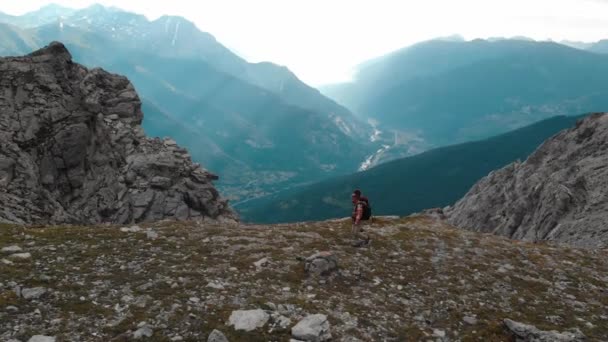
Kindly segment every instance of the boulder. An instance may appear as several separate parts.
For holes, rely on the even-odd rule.
[[[305,271],[310,274],[315,275],[327,275],[335,271],[338,267],[338,263],[337,258],[335,254],[331,252],[326,251],[317,253],[316,253],[305,259]]]
[[[268,321],[270,317],[265,311],[260,309],[254,310],[241,310],[233,311],[230,316],[228,324],[234,327],[235,330],[253,331],[255,329],[263,327]]]
[[[295,339],[303,341],[317,342],[326,341],[331,339],[330,326],[326,315],[320,314],[314,314],[306,317],[296,324],[291,330],[292,335]]]

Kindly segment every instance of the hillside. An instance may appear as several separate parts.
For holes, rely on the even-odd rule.
[[[516,162],[493,172],[476,183],[465,196],[451,207],[445,209],[445,213],[451,223],[461,227],[478,231],[489,232],[513,238],[534,241],[548,240],[572,245],[588,247],[608,247],[608,202],[605,191],[608,187],[608,113],[597,113],[577,122],[576,126],[561,132],[544,143],[523,162]]]
[[[534,334],[554,341],[560,335],[564,341],[603,340],[608,339],[608,265],[607,250],[585,250],[513,241],[499,237],[460,230],[425,217],[377,220],[371,228],[374,238],[371,247],[360,249],[350,247],[349,222],[337,221],[275,226],[220,226],[208,224],[166,223],[127,227],[31,227],[3,226],[0,230],[0,275],[0,339],[28,339],[33,335],[46,335],[62,340],[131,340],[136,336],[149,336],[156,341],[202,341],[216,328],[231,341],[288,341],[294,331],[302,339],[313,341],[315,336],[331,334],[334,341],[416,341],[430,339],[436,341],[511,341],[516,330],[528,342]],[[334,256],[316,261],[320,268],[335,256],[339,269],[324,276],[305,272],[304,263],[295,258],[310,256],[319,251],[330,251]],[[228,321],[236,322],[241,329],[251,325],[251,331],[237,330]],[[297,324],[308,315],[312,324]],[[248,325],[244,317],[252,318]]]
[[[369,62],[362,65],[353,83],[332,86],[324,89],[325,93],[336,99],[363,117],[376,119],[381,125],[417,134],[425,141],[435,147],[484,138],[518,128],[555,115],[601,111],[608,107],[608,98],[605,86],[608,73],[608,56],[572,48],[555,43],[514,40],[500,40],[494,41],[474,40],[469,42],[437,41],[423,42]]]
[[[371,127],[355,118],[349,111],[302,82],[287,69],[270,63],[248,63],[217,42],[214,37],[183,18],[164,16],[152,22],[137,14],[95,5],[32,28],[0,27],[0,35],[8,38],[0,42],[0,52],[7,54],[20,54],[55,40],[64,41],[76,61],[90,67],[98,67],[127,76],[133,83],[147,106],[154,109],[145,117],[143,125],[148,134],[161,137],[169,136],[190,150],[194,159],[222,176],[218,186],[230,199],[248,199],[300,184],[354,171],[368,155],[377,149],[381,142],[370,143]],[[307,146],[307,158],[294,158],[292,146]]]
[[[386,163],[366,171],[332,179],[241,204],[236,206],[243,219],[250,222],[293,222],[349,216],[351,211],[350,194],[355,188],[360,188],[370,199],[375,214],[389,215],[405,215],[429,208],[446,206],[453,203],[462,197],[474,183],[492,171],[519,159],[524,159],[538,147],[543,141],[563,129],[573,127],[578,117],[556,117],[494,138],[436,149],[414,156]]]

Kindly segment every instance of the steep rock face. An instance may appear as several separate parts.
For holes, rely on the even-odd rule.
[[[447,209],[445,213],[451,223],[466,229],[493,233],[513,238],[533,241],[548,240],[588,247],[608,247],[608,198],[606,194],[608,190],[608,114],[594,114],[578,122],[576,127],[562,132],[547,141],[523,163],[514,163],[490,174],[474,185],[467,195],[453,206]]]
[[[221,197],[210,181],[216,177],[192,162],[187,151],[179,147],[171,140],[147,139],[140,125],[143,117],[140,100],[131,83],[124,77],[110,74],[101,69],[90,70],[73,62],[70,54],[62,44],[56,42],[26,57],[0,58],[0,222],[27,223],[90,223],[109,222],[122,223],[155,220],[167,218],[184,219],[232,219],[237,216]]]

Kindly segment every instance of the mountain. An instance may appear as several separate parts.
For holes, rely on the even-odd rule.
[[[26,32],[15,26],[0,22],[0,56],[3,56],[13,54],[17,55],[31,52],[32,48],[36,46],[36,42],[34,38]]]
[[[608,39],[604,40],[601,40],[593,44],[589,47],[588,48],[589,51],[598,53],[607,54],[608,54]]]
[[[424,216],[415,216],[401,219],[378,219],[368,229],[374,233],[371,248],[353,249],[349,221],[334,221],[272,226],[179,222],[159,222],[136,226],[30,226],[0,225],[2,311],[0,315],[0,340],[39,341],[140,340],[163,341],[329,341],[379,341],[604,341],[608,339],[608,323],[605,318],[608,305],[608,254],[606,250],[590,250],[514,241],[500,237],[463,230]]]
[[[575,113],[600,111],[608,107],[608,96],[605,85],[608,80],[608,57],[554,43],[514,40],[502,40],[496,41],[475,40],[466,42],[442,41],[429,41],[418,44],[362,64],[354,82],[325,88],[324,92],[365,118],[373,118],[385,127],[391,127],[416,134],[433,147],[484,138],[526,125],[551,116]]]
[[[475,184],[463,198],[445,211],[449,221],[458,226],[477,231],[494,233],[512,238],[533,241],[548,240],[583,247],[608,247],[608,201],[606,197],[608,186],[608,114],[596,114],[579,121],[574,128],[563,131],[546,142],[523,162],[516,162],[492,173]]]
[[[558,132],[575,124],[577,117],[562,116],[545,120],[529,126],[489,139],[436,149],[414,156],[386,163],[360,173],[330,179],[308,186],[294,189],[244,203],[236,207],[244,220],[252,222],[291,222],[317,220],[349,216],[351,211],[350,194],[355,188],[359,188],[369,197],[375,215],[408,215],[428,208],[441,207],[454,203],[464,195],[473,184],[490,172],[519,159],[524,159],[538,147],[543,141]]]
[[[35,11],[29,12],[20,16],[16,16],[10,15],[0,12],[0,22],[12,24],[12,25],[25,28],[31,28],[55,22],[60,18],[69,16],[73,14],[75,10],[55,4],[49,4]]]
[[[188,152],[173,141],[146,138],[140,125],[143,117],[140,100],[132,85],[125,77],[111,74],[98,68],[90,70],[73,62],[71,55],[62,44],[56,42],[25,57],[0,58],[0,83],[5,94],[0,99],[0,218],[0,222],[21,224],[104,223],[128,223],[167,219],[196,220],[208,219],[233,220],[236,216],[225,200],[221,198],[211,181],[217,177],[192,162]]]
[[[248,63],[221,45],[209,34],[198,30],[194,24],[182,18],[165,16],[151,22],[140,15],[98,5],[94,5],[57,20],[53,23],[29,29],[21,29],[33,48],[48,41],[59,40],[65,43],[77,61],[89,66],[100,66],[110,71],[126,75],[133,83],[150,111],[142,126],[153,136],[170,136],[191,150],[194,159],[223,176],[217,184],[227,196],[233,199],[247,199],[330,176],[354,171],[382,142],[369,142],[372,127],[357,120],[349,111],[302,82],[286,68],[269,63]],[[17,51],[10,40],[0,42],[5,51]],[[303,147],[304,154],[293,154],[294,149]]]
[[[574,48],[580,49],[583,50],[587,50],[595,44],[593,43],[579,41],[563,40],[562,40],[558,42],[558,43]]]

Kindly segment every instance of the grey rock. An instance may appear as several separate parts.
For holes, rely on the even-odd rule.
[[[469,316],[465,316],[463,319],[463,322],[469,325],[473,325],[477,324],[478,321],[477,318]]]
[[[331,340],[330,326],[326,315],[320,314],[314,314],[306,317],[299,322],[291,329],[292,337],[298,340],[316,342]]]
[[[12,245],[14,246],[3,247],[1,250],[2,253],[7,254],[11,254],[15,253],[22,252],[22,248],[16,245]]]
[[[159,234],[154,231],[150,230],[149,230],[145,232],[148,239],[156,240],[159,236]]]
[[[40,335],[34,335],[27,341],[30,342],[54,342],[57,340],[55,339],[57,338],[48,336]]]
[[[228,325],[233,326],[235,330],[253,331],[254,330],[263,327],[268,321],[270,317],[268,313],[263,310],[259,309],[253,310],[240,310],[234,311],[230,314]]]
[[[224,334],[220,331],[216,329],[214,329],[209,335],[207,341],[208,342],[228,342],[228,340]]]
[[[16,253],[8,256],[9,259],[24,260],[31,259],[31,257],[32,257],[30,253]]]
[[[281,314],[273,313],[271,317],[273,322],[273,325],[275,329],[285,330],[286,329],[291,325],[291,321],[289,318],[282,315]]]
[[[0,58],[0,89],[5,89],[0,98],[0,185],[0,222],[22,224],[68,224],[128,223],[166,219],[189,220],[236,220],[237,216],[211,183],[213,177],[178,150],[182,150],[173,141],[146,138],[140,125],[143,118],[140,99],[127,78],[109,73],[99,68],[88,69],[72,61],[71,55],[61,43],[53,42],[48,46],[27,56]]]
[[[120,230],[122,232],[139,232],[143,230],[138,226],[132,226],[130,227],[121,227]]]
[[[317,253],[305,259],[305,271],[310,274],[319,275],[327,275],[338,269],[337,257],[331,252],[326,251]]]
[[[261,259],[255,262],[254,261],[254,266],[259,269],[265,266],[269,263],[269,259],[266,257],[265,257]]]
[[[45,294],[47,293],[47,289],[42,287],[36,287],[34,288],[25,288],[21,290],[21,296],[25,299],[29,300],[32,299],[37,299],[41,297]]]
[[[570,342],[583,341],[587,338],[577,329],[570,332],[542,331],[533,326],[513,321],[509,319],[505,319],[504,324],[506,328],[513,336],[516,342]]]
[[[553,241],[583,247],[608,247],[608,230],[605,225],[608,220],[608,199],[605,195],[608,188],[608,114],[593,114],[579,121],[576,127],[563,131],[547,141],[541,146],[524,162],[516,162],[491,173],[474,185],[464,197],[453,206],[444,210],[449,222],[459,227],[476,231],[493,233],[516,239],[535,241]]]
[[[135,339],[140,339],[144,337],[152,337],[154,332],[153,333],[153,329],[148,325],[146,324],[144,325],[134,332],[133,337]]]

